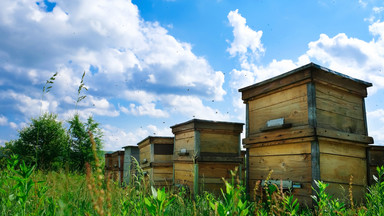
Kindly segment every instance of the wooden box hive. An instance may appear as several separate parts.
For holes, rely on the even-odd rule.
[[[183,123],[172,126],[172,131],[175,136],[174,156],[173,181],[175,185],[181,185],[188,186],[192,193],[196,194],[203,190],[214,192],[219,192],[224,185],[221,178],[231,179],[230,171],[238,167],[241,174],[242,161],[241,154],[240,135],[243,129],[243,123],[221,122],[210,121],[197,119],[194,119]]]
[[[136,173],[135,164],[133,161],[133,158],[135,158],[138,163],[139,161],[139,150],[138,146],[125,146],[124,149],[124,159],[123,176],[124,182],[125,184],[129,184],[131,180],[131,176]]]
[[[140,155],[140,165],[146,175],[149,179],[151,186],[161,187],[166,186],[166,187],[172,185],[172,181],[173,165],[172,161],[174,141],[174,137],[158,137],[150,136],[138,143]]]
[[[376,183],[376,182],[373,177],[374,174],[377,178],[378,174],[376,168],[379,166],[384,166],[384,146],[377,146],[371,145],[368,149],[367,153],[368,165],[368,176],[369,184],[371,185]]]
[[[111,178],[116,181],[119,181],[121,184],[123,181],[123,174],[124,168],[123,170],[124,164],[124,151],[115,151],[115,152],[107,154],[105,154],[105,161],[106,159],[105,166],[105,175],[110,177]]]
[[[271,79],[240,89],[243,101],[246,105],[246,138],[242,141],[247,151],[247,185],[248,191],[253,189],[257,181],[266,179],[270,170],[273,170],[272,179],[283,180],[283,184],[294,188],[293,193],[301,203],[313,204],[310,195],[315,194],[311,187],[317,188],[313,180],[320,180],[329,183],[328,192],[338,197],[346,197],[351,174],[353,176],[353,190],[354,198],[359,201],[363,198],[367,181],[366,148],[374,140],[368,136],[367,129],[364,99],[367,95],[367,90],[372,84],[346,76],[315,64],[311,63]],[[340,185],[346,189],[343,194]]]

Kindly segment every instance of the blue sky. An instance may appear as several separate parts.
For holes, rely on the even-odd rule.
[[[244,122],[245,110],[237,89],[267,79],[308,63],[313,62],[359,79],[373,83],[366,100],[369,132],[377,144],[384,144],[384,1],[366,0],[315,1],[251,0],[247,1],[213,0],[117,0],[41,1],[1,0],[0,8],[0,145],[11,139],[17,139],[17,131],[29,124],[30,118],[46,111],[57,113],[61,121],[67,121],[76,111],[75,102],[82,73],[87,72],[84,81],[90,91],[84,92],[88,97],[78,105],[78,111],[84,120],[91,114],[101,125],[105,138],[105,150],[117,150],[126,145],[133,145],[149,135],[172,135],[170,126],[195,118],[227,121]],[[51,91],[41,99],[44,82],[57,71],[58,75]]]

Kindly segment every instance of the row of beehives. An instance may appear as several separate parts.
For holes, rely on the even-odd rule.
[[[244,155],[241,150],[241,133],[243,129],[243,123],[223,122],[194,119],[171,127],[175,137],[162,137],[150,136],[139,142],[137,146],[129,146],[125,147],[125,151],[120,151],[110,154],[106,154],[106,165],[107,169],[115,169],[120,181],[129,181],[131,176],[131,156],[135,157],[144,172],[153,186],[187,186],[194,194],[200,191],[205,190],[212,192],[218,192],[224,185],[222,178],[229,180],[232,176],[231,171],[238,170],[235,178],[244,176]]]
[[[372,84],[352,78],[312,63],[273,78],[241,89],[242,98],[246,106],[246,129],[243,144],[246,150],[246,185],[248,192],[252,192],[257,182],[266,179],[272,169],[271,179],[285,189],[291,189],[296,198],[302,203],[312,204],[311,196],[316,192],[311,189],[317,187],[313,180],[322,180],[329,184],[328,192],[338,197],[345,198],[351,180],[354,198],[359,201],[363,198],[367,186],[372,179],[373,166],[383,164],[384,152],[382,147],[369,147],[373,140],[368,134],[364,99],[367,95],[367,90]],[[166,177],[166,171],[161,171],[163,175],[162,179],[167,178],[174,183],[183,183],[189,185],[194,192],[200,190],[201,183],[205,178],[205,184],[219,184],[220,177],[227,177],[228,170],[240,163],[240,136],[242,124],[233,125],[229,133],[221,125],[217,131],[205,125],[210,123],[206,121],[201,122],[202,128],[197,127],[199,121],[194,120],[172,127],[175,136],[173,154],[173,171],[171,177]],[[140,161],[143,167],[161,167],[161,163],[157,163],[155,155],[140,156]],[[156,152],[155,145],[144,144],[151,141],[144,140],[139,145],[140,151],[151,151]],[[155,175],[156,171],[148,170],[149,174]],[[144,150],[146,145],[148,150]]]

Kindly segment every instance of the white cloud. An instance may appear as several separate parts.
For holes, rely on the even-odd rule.
[[[10,122],[9,125],[12,129],[18,129],[19,126],[15,123],[14,122]]]
[[[166,106],[172,107],[172,112],[176,113],[180,113],[190,118],[195,118],[215,120],[220,120],[225,121],[230,119],[230,114],[223,114],[220,110],[211,108],[210,106],[204,105],[203,101],[199,97],[193,96],[186,96],[172,95],[164,96],[164,102]]]
[[[331,38],[324,34],[321,34],[319,40],[308,43],[309,49],[306,54],[312,59],[316,60],[332,69],[356,78],[364,80],[373,83],[373,87],[369,89],[370,93],[373,93],[380,89],[384,89],[384,22],[375,22],[368,27],[373,36],[377,36],[377,39],[374,38],[368,42],[355,38],[348,37],[345,33],[341,33]]]
[[[369,112],[367,112],[368,123],[369,135],[375,138],[374,139],[375,144],[384,145],[384,109],[379,109]]]
[[[148,136],[173,136],[170,128],[168,127],[163,128],[159,128],[153,125],[147,125],[146,127],[140,128],[135,129],[134,131],[128,132],[120,128],[115,127],[110,125],[104,125],[102,131],[104,135],[104,150],[109,151],[114,151],[119,150],[123,147],[129,145],[135,145],[142,140]]]
[[[149,116],[158,118],[163,117],[169,117],[169,115],[167,112],[160,109],[156,109],[156,104],[154,103],[146,103],[142,105],[138,105],[138,106],[132,103],[129,106],[129,108],[127,108],[123,106],[119,106],[120,110],[124,113],[128,114],[132,114],[136,116]]]
[[[195,89],[201,97],[210,98],[220,101],[226,93],[223,88],[224,76],[222,72],[214,70],[209,64],[206,59],[195,55],[190,44],[178,41],[156,22],[146,22],[139,15],[137,7],[129,1],[121,0],[105,1],[99,0],[95,1],[85,0],[75,3],[67,1],[58,1],[52,12],[48,13],[44,11],[34,2],[5,0],[0,3],[0,29],[8,39],[0,41],[0,55],[3,59],[0,63],[0,69],[11,79],[25,82],[42,86],[46,79],[56,71],[60,72],[52,88],[57,97],[68,97],[64,100],[69,103],[68,96],[76,98],[76,92],[83,70],[88,72],[85,82],[94,92],[91,94],[106,95],[120,97],[119,92],[130,91],[134,88],[145,92],[149,89],[167,87],[174,95],[182,87]],[[97,72],[93,74],[88,71],[91,66],[97,68]],[[32,100],[37,100],[36,96],[26,95]],[[57,98],[58,102],[65,99]],[[39,45],[44,41],[44,46]]]
[[[308,43],[308,50],[298,58],[296,62],[288,59],[278,60],[275,59],[265,66],[260,64],[255,61],[258,57],[260,53],[256,53],[252,50],[248,50],[249,44],[245,43],[242,47],[247,47],[240,49],[241,48],[233,49],[236,38],[245,38],[250,34],[235,30],[234,24],[234,41],[228,51],[231,55],[239,53],[240,69],[233,69],[231,73],[230,87],[235,91],[239,88],[255,83],[280,74],[308,63],[315,60],[326,67],[339,72],[349,75],[349,76],[373,83],[373,87],[368,89],[370,94],[372,94],[379,90],[384,90],[384,23],[379,20],[374,22],[374,16],[369,26],[369,30],[373,37],[370,41],[365,41],[357,38],[349,37],[344,33],[340,33],[333,37],[323,34],[320,35],[319,39]],[[378,118],[384,124],[384,111],[380,109],[369,113],[368,114],[369,133],[374,137],[376,143],[384,143],[384,127],[374,125]],[[237,94],[234,94],[233,106],[240,110],[238,118],[244,118],[240,115],[245,112],[244,108]],[[237,17],[243,27],[245,26],[245,19],[236,12],[230,11],[231,16]],[[373,11],[378,14],[384,10],[381,8],[374,8]],[[257,37],[260,42],[257,43],[262,45],[261,38],[261,34]],[[251,29],[247,32],[256,32]],[[360,1],[361,5],[366,2]]]
[[[0,126],[4,126],[8,124],[8,120],[5,116],[1,115],[0,116]]]
[[[246,23],[246,19],[239,14],[237,9],[234,11],[230,11],[227,17],[230,23],[233,28],[234,39],[227,51],[233,56],[239,55],[242,56],[248,53],[250,48],[252,54],[256,57],[263,53],[265,51],[261,42],[261,38],[263,33],[262,31],[255,31],[250,28]]]

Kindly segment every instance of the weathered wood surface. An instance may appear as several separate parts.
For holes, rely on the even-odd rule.
[[[308,117],[307,102],[307,98],[306,93],[305,86],[298,86],[287,90],[283,92],[279,92],[260,98],[256,100],[249,101],[249,136],[252,138],[253,134],[261,132],[261,128],[265,128],[267,121],[274,119],[280,118],[284,118],[286,123],[292,124],[292,127],[301,126],[308,124],[307,115]]]
[[[376,169],[379,166],[384,166],[384,146],[370,146],[367,151],[368,163],[368,176],[369,184],[371,185],[376,183],[376,182],[373,177],[374,174],[377,178],[378,177],[378,173]]]
[[[349,184],[332,183],[326,182],[325,183],[329,184],[329,185],[326,190],[327,193],[335,198],[337,198],[341,200],[345,200],[348,199],[349,201]],[[367,200],[365,200],[366,186],[356,185],[353,184],[352,187],[353,200],[357,203],[363,203]],[[344,203],[350,203],[348,202],[350,201],[346,202]],[[352,179],[355,180],[355,179],[356,178]]]
[[[175,134],[174,155],[174,160],[185,160],[192,161],[195,153],[194,134],[195,134],[194,131],[189,131],[187,132]],[[181,149],[186,149],[188,153],[188,155],[184,156],[179,155]]]
[[[320,171],[321,179],[328,182],[338,183],[342,183],[349,184],[350,176],[353,175],[354,184],[365,186],[367,185],[367,174],[366,159],[364,158],[350,157],[346,156],[336,155],[321,153],[320,156]]]
[[[311,158],[310,154],[303,154],[299,155],[285,155],[263,156],[258,156],[256,157],[250,156],[249,176],[251,180],[262,180],[266,179],[270,171],[273,170],[273,174],[272,179],[279,180],[281,179],[286,180],[290,180],[300,182],[311,182]]]
[[[218,153],[231,153],[239,155],[240,148],[240,144],[239,142],[240,138],[240,134],[235,135],[229,134],[221,134],[211,133],[201,132],[200,135],[200,149],[201,153],[205,152]]]
[[[301,126],[299,127],[291,128],[265,132],[261,133],[254,134],[247,138],[243,139],[243,143],[248,144],[258,144],[262,143],[271,142],[282,140],[294,139],[297,138],[312,137],[315,135],[314,130],[315,129],[307,126]]]

